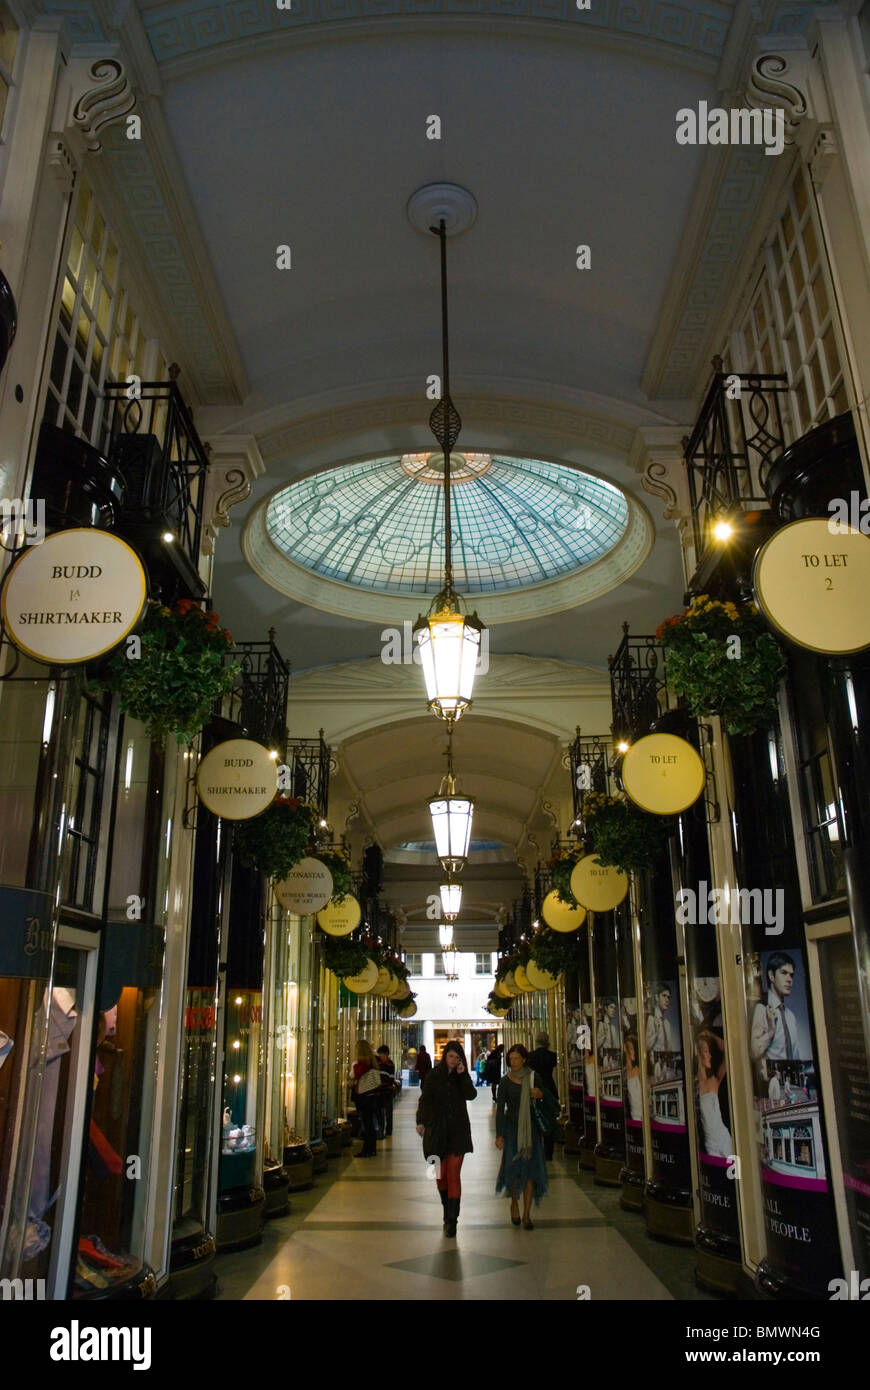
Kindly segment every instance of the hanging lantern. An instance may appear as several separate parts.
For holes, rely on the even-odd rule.
[[[445,976],[449,979],[453,979],[457,977],[456,971],[457,955],[455,947],[451,946],[442,952],[442,963]]]
[[[448,731],[447,761],[448,769],[437,796],[428,801],[437,853],[443,867],[449,875],[460,872],[464,866],[469,850],[474,803],[474,799],[457,793],[452,761],[452,725]]]
[[[439,939],[442,949],[447,949],[453,945],[453,927],[452,923],[446,923],[439,926]]]
[[[430,414],[429,425],[441,449],[444,484],[444,552],[443,587],[433,600],[427,615],[420,615],[414,629],[425,680],[429,709],[451,725],[469,707],[484,627],[475,613],[469,616],[462,613],[460,599],[453,586],[451,496],[452,451],[460,434],[462,422],[450,396],[446,260],[446,223],[442,217],[436,233],[440,241],[442,328],[442,394]]]
[[[462,893],[462,885],[451,881],[440,886],[440,893],[443,916],[451,923],[458,915],[461,907]]]
[[[443,720],[454,721],[470,706],[483,628],[476,614],[464,615],[459,611],[455,596],[445,590],[434,602],[442,605],[427,616],[421,615],[414,627],[414,634],[419,650],[430,710]]]

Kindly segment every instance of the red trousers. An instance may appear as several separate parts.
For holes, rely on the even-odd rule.
[[[442,1192],[446,1190],[449,1197],[456,1198],[461,1197],[461,1184],[460,1175],[464,1155],[447,1154],[440,1161],[440,1175],[437,1180],[437,1188]]]

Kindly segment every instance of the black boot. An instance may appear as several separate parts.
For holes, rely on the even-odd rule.
[[[448,1197],[447,1190],[438,1189],[442,1205],[443,1211],[444,1226],[446,1231],[448,1220]]]
[[[457,1223],[460,1209],[460,1198],[452,1198],[448,1197],[446,1204],[445,1236],[452,1238],[456,1236]]]

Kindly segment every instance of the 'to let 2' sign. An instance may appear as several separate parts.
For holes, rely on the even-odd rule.
[[[679,814],[695,803],[704,789],[706,774],[703,762],[695,748],[684,739],[672,734],[658,733],[640,738],[625,754],[620,775],[624,789],[633,802],[645,811],[664,816]]]
[[[124,640],[141,618],[147,595],[147,579],[143,564],[133,549],[118,537],[95,528],[74,528],[53,534],[24,552],[9,570],[2,592],[2,616],[8,635],[17,648],[37,661],[63,666],[81,664],[106,654]]]
[[[276,762],[263,745],[252,740],[232,738],[217,745],[201,760],[197,773],[196,785],[199,798],[210,811],[226,820],[239,821],[252,818],[266,809],[274,799],[277,791],[277,775]]]
[[[870,647],[870,609],[867,599],[870,588],[870,537],[831,519],[805,518],[786,524],[767,541],[756,557],[753,576],[753,589],[760,609],[772,624],[790,640],[812,651],[829,654],[848,654]]]
[[[627,895],[629,884],[627,874],[613,866],[601,866],[597,855],[587,855],[576,864],[570,877],[570,889],[575,898],[588,909],[595,912],[607,912],[618,906]]]

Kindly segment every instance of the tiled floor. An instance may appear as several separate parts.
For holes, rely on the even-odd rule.
[[[706,1297],[693,1287],[693,1251],[650,1240],[641,1215],[620,1211],[617,1191],[594,1187],[590,1175],[578,1173],[576,1158],[557,1157],[549,1166],[550,1192],[533,1212],[534,1232],[510,1225],[508,1201],[493,1192],[500,1156],[494,1145],[494,1121],[489,1091],[482,1088],[469,1108],[475,1152],[464,1159],[462,1205],[456,1241],[443,1236],[441,1203],[426,1168],[414,1126],[415,1092],[409,1091],[395,1108],[395,1135],[379,1144],[376,1159],[335,1158],[312,1190],[291,1196],[291,1215],[269,1223],[260,1247],[218,1258],[219,1298],[269,1300],[439,1299],[575,1300],[578,1285],[588,1285],[592,1299],[663,1300]]]

